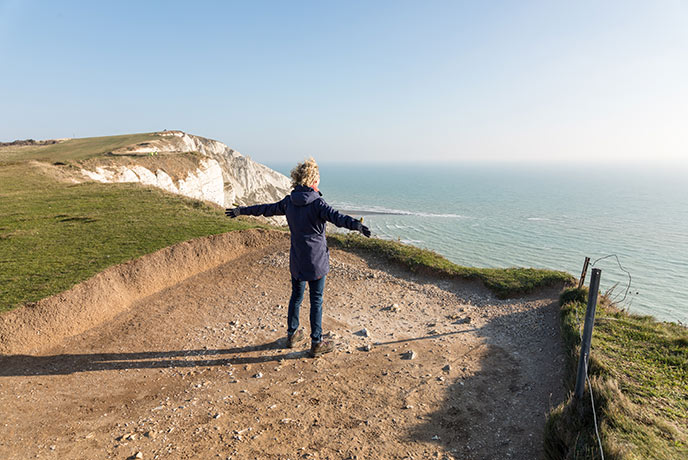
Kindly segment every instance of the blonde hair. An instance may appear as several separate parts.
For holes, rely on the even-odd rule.
[[[319,169],[317,164],[314,159],[311,157],[299,163],[292,169],[290,174],[292,179],[292,187],[295,187],[299,185],[307,186],[311,186],[315,184],[319,177]]]

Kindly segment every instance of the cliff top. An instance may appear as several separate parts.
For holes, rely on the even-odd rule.
[[[176,447],[175,457],[193,457],[199,451],[212,458],[217,452],[237,458],[389,458],[464,458],[471,455],[481,458],[538,458],[542,450],[542,413],[563,398],[563,354],[558,335],[557,289],[520,299],[501,300],[477,283],[419,275],[370,254],[364,257],[333,248],[323,319],[325,329],[338,346],[336,352],[316,360],[307,357],[307,342],[295,349],[284,349],[284,327],[289,292],[289,237],[285,232],[248,230],[194,240],[112,268],[63,294],[0,316],[0,336],[20,338],[11,354],[0,357],[0,375],[5,390],[0,395],[7,425],[0,427],[5,449],[23,457],[35,456],[37,445],[54,445],[55,453],[64,458],[90,457],[105,452],[127,457],[141,450],[146,458],[161,454],[170,442]],[[30,439],[9,434],[39,426]],[[308,333],[308,303],[302,307],[301,324]],[[38,325],[38,336],[24,324]]]
[[[0,310],[38,301],[2,314],[1,342],[6,345],[18,337],[17,327],[34,336],[0,358],[0,404],[8,408],[5,427],[0,426],[0,452],[27,457],[49,450],[67,459],[103,453],[192,456],[199,451],[244,457],[280,458],[285,452],[295,457],[376,458],[537,457],[541,450],[541,415],[560,400],[563,360],[557,322],[558,309],[552,291],[505,301],[465,277],[503,286],[506,292],[520,292],[542,286],[543,276],[557,276],[556,272],[521,269],[467,271],[429,252],[391,242],[334,237],[348,252],[332,247],[333,269],[328,285],[325,327],[334,333],[341,349],[335,355],[315,362],[303,358],[303,350],[282,350],[284,311],[288,295],[287,236],[279,232],[227,232],[256,225],[248,219],[227,220],[217,207],[131,184],[68,183],[51,180],[56,166],[25,161],[0,166],[0,203],[0,285],[3,289]],[[685,335],[658,344],[651,357],[665,360],[669,348],[677,357],[667,364],[679,379],[663,379],[680,390],[674,398],[685,395]],[[676,449],[684,449],[684,428],[685,412],[663,399],[671,413],[655,423]],[[619,324],[634,341],[637,326],[662,339],[665,334],[646,322],[616,318],[604,318],[606,327]],[[637,372],[622,352],[591,364],[613,363],[613,372]],[[221,233],[220,238],[243,239],[243,248],[206,238],[189,243],[185,240]],[[601,327],[612,352],[629,343]],[[211,267],[199,263],[225,252],[233,260]],[[21,354],[22,345],[41,349],[30,355]],[[644,384],[634,404],[645,404]],[[624,348],[641,349],[647,338],[642,334],[641,342]],[[78,321],[59,315],[80,314]],[[33,438],[15,436],[32,430]],[[636,438],[645,441],[642,425]],[[414,350],[416,359],[402,359]]]
[[[52,162],[60,162],[77,161],[100,156],[119,148],[138,143],[152,141],[161,137],[156,133],[141,133],[111,136],[55,140],[54,144],[43,140],[36,144],[7,144],[0,147],[0,162],[17,162],[34,160]]]
[[[175,130],[146,133],[140,133],[98,137],[43,140],[19,140],[11,142],[0,143],[0,163],[28,161],[64,162],[78,161],[110,155],[146,155],[157,152],[164,153],[186,153],[196,151],[199,145],[220,146],[228,148],[220,142]]]

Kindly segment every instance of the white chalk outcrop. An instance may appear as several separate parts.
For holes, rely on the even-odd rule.
[[[242,155],[221,142],[192,135],[179,131],[165,131],[158,134],[158,138],[149,142],[145,142],[112,151],[111,156],[127,157],[130,161],[126,165],[118,164],[105,164],[81,170],[82,174],[89,179],[101,182],[136,182],[161,188],[170,192],[193,198],[209,201],[225,207],[241,206],[278,201],[291,191],[290,180],[285,176]],[[201,159],[197,169],[187,171],[185,177],[181,177],[175,181],[172,174],[165,170],[162,162],[160,167],[153,170],[136,163],[136,157],[158,155],[162,158],[167,154],[200,153]],[[272,222],[285,223],[282,218]]]
[[[93,180],[105,183],[120,182],[136,182],[157,187],[165,190],[192,198],[209,201],[225,207],[224,181],[222,169],[217,161],[210,159],[203,159],[198,169],[194,171],[189,171],[186,177],[176,182],[163,169],[158,169],[154,172],[140,165],[124,166],[97,166],[94,171],[82,170],[82,174]]]

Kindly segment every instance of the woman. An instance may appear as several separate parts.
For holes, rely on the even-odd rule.
[[[330,222],[337,226],[359,231],[366,237],[370,237],[370,230],[358,220],[338,212],[326,203],[318,189],[320,179],[318,166],[312,157],[295,167],[291,172],[293,191],[278,203],[226,209],[225,214],[232,218],[242,215],[264,216],[285,215],[291,232],[290,265],[292,291],[288,310],[287,327],[287,348],[294,348],[304,337],[303,329],[299,329],[299,312],[305,289],[308,282],[310,298],[311,356],[315,357],[333,351],[334,346],[331,342],[322,340],[322,302],[326,275],[329,270],[329,253],[325,236],[326,222]]]

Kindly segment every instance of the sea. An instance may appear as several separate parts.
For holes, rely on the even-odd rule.
[[[324,164],[320,165],[321,182],[320,189],[326,201],[340,211],[362,217],[375,236],[433,250],[456,264],[475,267],[531,267],[566,271],[579,278],[586,256],[591,258],[591,268],[601,268],[601,291],[608,293],[618,306],[634,313],[651,315],[660,320],[688,324],[688,183],[686,170],[633,167],[474,163],[462,164]],[[267,165],[288,176],[292,165],[276,163]]]

